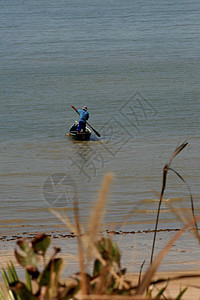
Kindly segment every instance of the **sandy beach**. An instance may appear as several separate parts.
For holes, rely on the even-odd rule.
[[[181,267],[180,258],[180,253],[177,252],[176,257],[177,261],[174,261],[174,270],[167,270],[165,262],[165,271],[158,271],[155,275],[152,280],[165,279],[165,280],[169,279],[168,286],[164,294],[167,299],[175,299],[178,295],[181,290],[187,287],[187,290],[184,294],[181,299],[184,300],[195,300],[200,299],[200,269],[198,268],[199,262],[198,260],[192,262],[194,263],[189,265],[186,264]],[[49,250],[49,256],[51,253],[52,249],[55,244],[61,246],[61,252],[59,256],[63,258],[65,262],[65,267],[61,276],[62,279],[66,280],[72,274],[79,271],[79,265],[77,253],[77,241],[76,237],[72,237],[72,235],[68,235],[68,237],[52,238],[52,244]],[[24,279],[24,271],[18,264],[15,259],[14,254],[14,250],[16,247],[16,242],[19,237],[18,236],[14,237],[5,237],[1,240],[0,261],[0,268],[4,267],[5,269],[10,259],[14,264],[18,274],[20,278]],[[137,272],[130,272],[130,269],[129,269],[125,278],[132,282],[133,286],[137,285],[139,276]],[[159,289],[165,286],[166,282],[162,282],[153,286],[153,295],[156,295]],[[127,265],[131,260],[129,261],[127,255],[126,260],[122,255],[122,266]],[[126,240],[130,242],[130,235],[128,238],[126,234]],[[122,254],[128,255],[129,252],[125,253],[123,248]],[[88,266],[88,272],[92,271],[91,270],[91,266]],[[143,248],[143,255],[145,254]],[[145,271],[141,274],[144,275]],[[175,269],[177,264],[177,270]],[[124,240],[121,241],[124,243]],[[134,259],[136,260],[136,256]],[[1,280],[2,283],[2,277]]]
[[[181,299],[184,300],[196,300],[200,299],[200,270],[186,270],[188,271],[183,271],[163,272],[159,272],[154,276],[153,280],[164,279],[170,279],[165,293],[164,294],[167,299],[176,299],[181,290],[187,287],[187,291],[184,294]],[[137,284],[138,280],[138,274],[129,274],[125,277],[133,282],[133,284]],[[153,293],[155,296],[160,288],[165,286],[165,283],[161,283],[154,286]],[[175,279],[179,277],[181,277],[180,276],[185,278]]]

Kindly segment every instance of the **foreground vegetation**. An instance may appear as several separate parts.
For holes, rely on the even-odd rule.
[[[139,275],[138,280],[138,284],[135,286],[125,278],[126,270],[121,267],[121,258],[120,251],[117,245],[112,239],[103,237],[97,238],[101,222],[107,201],[107,195],[112,178],[112,174],[107,174],[100,192],[99,198],[93,211],[87,232],[81,226],[79,219],[79,214],[78,201],[76,196],[74,207],[75,215],[75,225],[71,224],[68,218],[56,210],[51,210],[55,215],[76,234],[78,243],[80,269],[79,273],[73,274],[70,279],[64,282],[60,277],[64,262],[62,258],[58,257],[60,249],[55,247],[51,256],[47,259],[47,251],[51,242],[51,238],[44,234],[39,234],[33,240],[21,239],[17,242],[18,249],[15,250],[15,257],[20,266],[24,267],[26,280],[23,283],[19,278],[12,262],[9,263],[6,270],[2,268],[2,275],[4,280],[5,286],[0,289],[0,299],[19,300],[48,300],[87,299],[142,299],[146,297],[149,299],[167,299],[165,293],[169,280],[162,280],[163,284],[162,288],[158,289],[157,293],[152,293],[152,285],[156,286],[161,280],[153,281],[153,277],[166,254],[175,241],[190,227],[194,225],[194,232],[200,242],[197,227],[197,222],[200,218],[195,218],[193,200],[190,192],[192,218],[167,244],[156,258],[153,259],[159,215],[161,205],[166,185],[167,175],[169,170],[174,171],[185,184],[183,178],[174,170],[170,168],[171,160],[188,144],[183,142],[175,151],[166,165],[163,170],[163,183],[161,191],[151,255],[151,263],[143,278]],[[87,273],[85,269],[85,261],[93,260],[93,270],[91,274]],[[179,300],[187,289],[185,286],[175,298]]]

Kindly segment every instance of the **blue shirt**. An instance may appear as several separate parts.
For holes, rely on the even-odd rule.
[[[80,114],[80,118],[79,121],[86,122],[87,121],[89,117],[89,113],[86,111],[82,109],[79,109],[78,112]]]

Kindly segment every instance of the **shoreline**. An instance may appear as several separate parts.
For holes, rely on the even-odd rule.
[[[160,264],[161,266],[153,277],[153,280],[170,278],[167,290],[165,293],[166,296],[175,299],[178,295],[181,289],[188,287],[187,291],[184,294],[181,299],[184,300],[193,300],[200,299],[199,293],[200,285],[198,288],[200,275],[200,260],[193,258],[193,261],[188,261],[181,256],[185,254],[188,258],[191,253],[176,249],[176,251],[172,263],[174,269],[172,270],[167,269],[169,264],[168,258]],[[140,243],[138,249],[132,245],[134,241],[132,238],[134,234],[139,245],[138,237],[143,240],[147,233],[146,231],[130,232],[124,232],[104,231],[108,236],[112,236],[118,245],[122,255],[121,263],[123,267],[127,268],[127,272],[125,278],[132,282],[133,286],[137,284],[138,280],[139,268],[141,266],[142,260],[147,253],[145,252],[152,241],[151,236],[152,231],[148,231],[149,241],[145,240],[146,244],[144,244],[142,248]],[[54,232],[51,234],[52,242],[47,257],[51,255],[53,247],[55,245],[61,248],[61,251],[58,256],[63,258],[65,265],[60,278],[65,281],[73,274],[80,270],[79,266],[77,248],[77,238],[73,233],[65,234]],[[0,268],[5,268],[11,259],[16,268],[17,274],[24,281],[24,271],[22,267],[20,267],[16,261],[14,254],[14,249],[17,248],[16,241],[20,238],[26,238],[31,239],[37,234],[24,232],[23,234],[7,235],[2,236],[1,239],[2,246],[0,252],[1,259],[0,262]],[[177,231],[173,229],[166,230],[159,230],[158,240],[162,237],[165,240],[165,234],[167,233]],[[158,289],[165,286],[166,282],[163,282],[155,285]],[[137,262],[137,271],[133,270],[131,265],[135,266]],[[91,273],[91,265],[87,267],[87,272]],[[152,292],[156,295],[157,289]],[[161,243],[164,247],[166,241]],[[144,269],[141,275],[144,275],[145,271]],[[146,266],[148,267],[149,263],[147,261]],[[162,270],[167,266],[166,270]],[[2,284],[2,276],[0,276]],[[197,245],[197,250],[200,248]],[[183,278],[176,278],[180,276]],[[171,250],[173,253],[174,249]]]
[[[121,256],[121,262],[123,267],[127,269],[129,273],[139,273],[140,268],[144,260],[146,260],[144,270],[149,266],[149,261],[152,244],[153,230],[133,231],[112,231],[106,230],[100,233],[100,236],[110,237],[116,242],[120,250]],[[184,271],[197,269],[200,265],[199,252],[199,244],[192,234],[187,233],[187,234],[181,237],[171,248],[162,262],[159,271],[171,272],[178,271]],[[47,251],[52,252],[53,245],[61,248],[60,257],[70,258],[70,260],[65,262],[68,267],[67,273],[70,273],[69,269],[72,265],[72,272],[76,271],[75,260],[74,258],[73,264],[70,257],[75,257],[78,255],[77,250],[77,236],[73,233],[62,232],[60,231],[45,232],[45,234],[49,235],[52,241],[50,249]],[[5,234],[0,237],[0,253],[1,257],[0,264],[0,268],[10,259],[15,260],[14,254],[14,250],[17,246],[16,242],[21,238],[32,239],[36,236],[37,232],[25,232],[18,234]],[[156,246],[154,257],[161,251],[166,244],[168,240],[170,240],[178,229],[162,229],[158,230]]]
[[[25,238],[30,239],[34,237],[37,233],[33,233],[27,231],[17,234],[4,234],[0,237],[0,241],[16,241],[21,238]],[[121,230],[105,230],[100,234],[106,234],[115,236],[116,235],[129,235],[147,233],[153,233],[156,231],[151,229],[150,229],[148,230],[129,231]],[[76,238],[76,235],[72,232],[67,234],[67,233],[64,234],[60,233],[60,229],[59,231],[50,232],[50,231],[45,234],[52,236],[50,237],[55,239],[59,238]],[[176,232],[180,230],[180,228],[170,228],[166,229],[159,229],[158,228],[157,233],[168,232]]]

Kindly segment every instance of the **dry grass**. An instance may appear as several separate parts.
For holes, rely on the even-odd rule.
[[[91,259],[92,255],[92,248],[93,248],[96,241],[96,237],[98,234],[100,225],[104,215],[106,206],[108,202],[108,193],[111,183],[113,179],[113,175],[112,173],[108,173],[105,177],[102,186],[101,191],[100,189],[98,200],[96,204],[93,209],[93,210],[88,227],[89,229],[89,236],[87,254],[88,259]]]
[[[80,221],[78,199],[76,194],[74,203],[75,225],[71,223],[67,215],[62,215],[60,209],[50,209],[50,211],[77,235],[80,275],[80,293],[73,295],[71,299],[96,300],[108,300],[106,299],[121,300],[132,299],[137,300],[144,299],[147,290],[146,296],[149,292],[149,298],[153,299],[149,287],[152,284],[165,283],[165,287],[160,289],[155,299],[160,299],[160,297],[167,299],[164,295],[169,279],[166,279],[153,281],[154,276],[163,260],[170,248],[185,231],[194,226],[193,232],[200,242],[200,238],[197,229],[197,223],[200,219],[200,215],[195,219],[193,200],[190,189],[182,176],[170,167],[172,161],[189,143],[185,142],[176,148],[169,160],[165,165],[163,171],[162,186],[157,213],[151,256],[151,263],[141,280],[139,275],[138,285],[134,286],[124,278],[123,271],[120,266],[120,257],[118,253],[118,249],[111,239],[107,239],[103,245],[104,249],[101,251],[102,244],[99,241],[99,229],[102,222],[108,200],[108,193],[113,177],[112,173],[108,173],[105,177],[99,195],[98,200],[91,215],[87,230],[81,226]],[[173,171],[184,183],[188,188],[190,195],[191,202],[192,220],[187,221],[183,228],[178,231],[157,256],[153,259],[156,237],[157,230],[161,205],[166,187],[167,177],[168,171]],[[101,270],[95,275],[91,276],[87,274],[85,264],[86,260],[93,260]],[[180,299],[185,290],[184,288],[175,299]],[[55,278],[49,277],[52,281],[51,286],[55,287],[53,282]],[[176,280],[182,278],[179,276],[169,280]],[[200,275],[190,275],[191,279]],[[53,289],[50,294],[56,293]],[[113,289],[109,290],[111,285]],[[178,216],[179,220],[182,217]]]
[[[193,201],[189,186],[187,184],[183,178],[174,170],[170,166],[172,160],[189,144],[185,142],[178,147],[177,147],[167,163],[165,165],[163,171],[162,189],[161,190],[156,222],[155,227],[153,242],[151,258],[151,264],[142,279],[141,281],[139,276],[138,286],[134,287],[135,295],[129,296],[112,296],[113,299],[141,299],[140,297],[148,290],[149,286],[153,281],[153,278],[157,270],[163,259],[166,255],[170,248],[179,237],[189,228],[193,225],[195,225],[195,235],[199,238],[197,230],[197,221],[200,220],[200,217],[195,218]],[[157,228],[159,219],[159,215],[167,180],[167,174],[169,170],[174,171],[177,175],[187,186],[190,193],[191,204],[192,212],[193,219],[186,224],[182,229],[175,234],[175,235],[167,244],[155,259],[153,260],[154,249],[155,245]],[[79,254],[80,268],[82,276],[82,281],[85,282],[84,273],[85,273],[84,266],[84,256],[90,259],[93,257],[98,258],[105,266],[106,263],[101,256],[97,249],[95,245],[97,239],[99,227],[101,223],[107,202],[107,197],[108,191],[113,177],[110,173],[105,176],[104,180],[99,196],[98,200],[95,206],[88,225],[89,231],[87,236],[86,231],[82,237],[80,234],[80,227],[78,215],[78,202],[75,206],[76,224],[76,232],[78,236],[79,244]],[[118,276],[112,267],[107,269],[107,272],[110,272],[115,278],[118,283],[127,288],[128,288],[126,282],[122,280],[122,278]],[[101,290],[102,289],[98,289],[98,294],[101,294],[101,297],[94,295],[90,296],[88,295],[83,297],[83,299],[111,299],[111,296],[102,295]],[[62,218],[54,210],[53,213],[57,215],[66,225],[70,225],[68,221],[67,222]],[[82,295],[86,295],[87,293],[86,283],[84,283],[85,286],[82,290]],[[86,254],[81,252],[83,251],[82,244],[83,243],[85,244],[85,248]],[[82,238],[84,240],[82,243]]]
[[[163,199],[164,194],[166,187],[167,177],[168,171],[173,171],[186,185],[189,191],[191,202],[191,209],[194,221],[195,229],[196,227],[196,232],[198,232],[198,229],[197,224],[195,220],[194,206],[193,202],[193,198],[191,193],[190,188],[186,182],[180,174],[170,167],[171,164],[173,159],[188,145],[188,142],[184,142],[179,146],[177,147],[168,161],[165,165],[163,169],[163,174],[162,185],[158,207],[156,220],[154,234],[152,248],[151,257],[150,261],[152,264],[153,259],[155,246],[157,231],[159,219],[160,212],[161,206]]]

